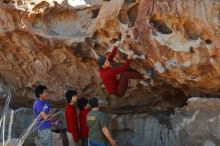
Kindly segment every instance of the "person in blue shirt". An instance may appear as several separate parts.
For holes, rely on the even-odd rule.
[[[38,118],[37,125],[38,134],[41,145],[42,146],[52,146],[52,140],[51,121],[49,120],[50,112],[51,108],[49,103],[47,100],[48,96],[47,87],[42,85],[38,85],[35,89],[35,94],[37,98],[34,103],[33,105],[33,109],[35,117]]]

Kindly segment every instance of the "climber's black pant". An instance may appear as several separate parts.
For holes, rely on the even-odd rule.
[[[125,93],[128,87],[128,80],[131,79],[143,79],[143,75],[135,71],[131,71],[129,70],[121,74],[119,81],[119,83],[116,91],[115,94],[114,92],[115,96],[121,97],[124,96]]]

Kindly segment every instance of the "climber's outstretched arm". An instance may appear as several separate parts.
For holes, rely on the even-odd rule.
[[[113,49],[108,57],[108,61],[111,62],[112,62],[116,54],[117,50],[121,43],[120,41],[117,41],[114,45]]]

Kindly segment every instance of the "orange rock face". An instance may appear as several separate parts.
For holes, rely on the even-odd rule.
[[[190,88],[196,88],[200,90],[210,92],[219,90],[219,84],[218,79],[219,73],[218,61],[219,49],[219,29],[218,31],[219,23],[215,11],[219,11],[217,7],[220,4],[216,1],[205,1],[201,2],[197,1],[156,1],[154,4],[150,1],[143,1],[142,0],[138,18],[136,22],[136,26],[142,34],[139,34],[140,40],[146,51],[147,56],[151,59],[151,64],[156,67],[155,69],[159,71],[159,75],[166,79],[167,81],[176,83],[179,88],[182,88],[185,92],[189,91],[183,87],[187,86]],[[152,8],[151,12],[146,11],[146,8]],[[206,8],[209,7],[210,11]]]
[[[71,88],[76,88],[80,96],[90,97],[91,96],[98,96],[104,104],[117,108],[124,106],[133,106],[144,105],[148,107],[158,107],[166,109],[170,107],[180,106],[185,103],[187,96],[218,95],[220,84],[219,77],[220,73],[219,58],[220,53],[219,24],[219,2],[214,0],[207,0],[201,1],[195,0],[191,1],[187,0],[137,0],[85,1],[88,5],[73,7],[67,1],[57,0],[56,2],[44,1],[39,0],[34,2],[28,1],[13,1],[8,0],[0,2],[0,62],[1,94],[3,95],[10,86],[13,90],[14,100],[14,104],[25,106],[31,105],[34,97],[33,90],[36,85],[41,83],[47,85],[51,95],[49,99],[56,105],[64,105],[64,91]],[[124,45],[123,49],[127,48],[131,49],[138,55],[144,55],[146,60],[141,60],[137,59],[131,63],[131,67],[144,74],[146,68],[153,67],[155,71],[154,87],[144,87],[133,80],[129,83],[129,87],[128,91],[124,97],[120,98],[108,95],[104,89],[99,77],[98,70],[91,47],[99,54],[105,55],[107,50],[113,46],[114,42],[118,39],[124,41]],[[119,52],[115,59],[118,64],[123,63],[125,55]],[[94,42],[94,45],[85,40],[87,39]]]

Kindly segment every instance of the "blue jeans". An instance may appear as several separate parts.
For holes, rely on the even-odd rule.
[[[89,140],[89,145],[87,146],[108,146],[107,143],[102,143],[94,141],[90,139]]]

